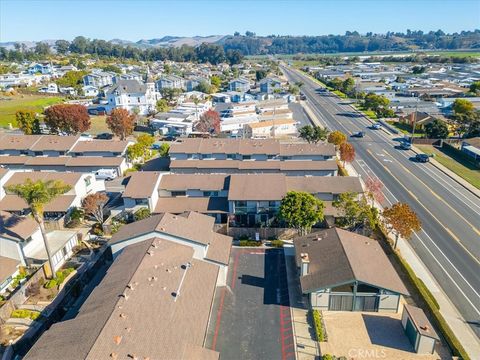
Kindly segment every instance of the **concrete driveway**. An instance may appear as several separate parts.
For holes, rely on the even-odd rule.
[[[294,359],[294,348],[284,256],[282,249],[233,248],[230,262],[229,273],[227,281],[228,286],[217,289],[207,336],[206,346],[220,352],[220,359],[225,360],[253,359],[272,360],[287,360]]]
[[[321,351],[322,354],[330,354],[338,356],[345,356],[349,359],[355,360],[366,359],[388,359],[396,360],[413,359],[420,360],[451,359],[447,351],[441,344],[437,344],[436,353],[432,355],[414,353],[413,348],[405,334],[401,322],[401,311],[396,314],[388,313],[354,312],[344,312],[324,311],[323,315],[328,341],[320,343]]]

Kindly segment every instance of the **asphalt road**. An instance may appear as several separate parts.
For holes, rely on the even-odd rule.
[[[410,160],[415,154],[411,151],[403,151],[395,148],[399,140],[383,131],[366,129],[370,124],[369,120],[358,114],[348,103],[327,92],[318,91],[320,86],[304,75],[284,68],[286,74],[290,81],[303,81],[302,91],[307,96],[309,104],[324,126],[332,130],[339,130],[347,134],[364,130],[367,135],[363,138],[350,138],[356,149],[356,158],[352,165],[364,180],[369,177],[378,178],[384,183],[385,205],[401,202],[408,203],[418,215],[422,222],[422,231],[412,237],[411,243],[416,252],[432,273],[439,284],[467,322],[471,323],[475,333],[480,337],[480,328],[477,324],[480,318],[480,200],[463,187],[430,164],[420,164]]]
[[[259,359],[270,360],[291,360],[295,358],[294,352],[293,331],[291,323],[285,262],[285,258],[282,249],[233,248],[230,263],[227,282],[228,286],[217,290],[208,331],[206,342],[206,347],[219,351],[221,360]]]

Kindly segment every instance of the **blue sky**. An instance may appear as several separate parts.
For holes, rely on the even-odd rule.
[[[196,0],[159,1],[151,0],[58,0],[54,1],[36,0],[0,0],[0,41],[63,39],[71,40],[76,35],[109,40],[115,38],[130,40],[157,38],[167,35],[190,36],[196,35],[233,34],[234,30],[244,33],[247,29],[261,35],[275,34],[306,35],[342,34],[347,30],[356,30],[362,33],[369,32],[404,31],[408,28],[426,31],[441,29],[450,32],[480,28],[480,0],[306,0],[242,0]]]

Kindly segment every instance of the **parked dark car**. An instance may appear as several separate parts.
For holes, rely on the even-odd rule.
[[[113,138],[113,134],[109,133],[99,133],[101,134],[97,134],[95,138],[98,139],[105,140],[109,140]]]
[[[424,163],[429,162],[429,155],[425,154],[418,154],[415,156],[415,160],[418,162]]]
[[[359,138],[363,138],[365,135],[366,134],[362,131],[361,131],[351,134],[351,137]]]

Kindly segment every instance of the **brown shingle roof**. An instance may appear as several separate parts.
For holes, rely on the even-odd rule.
[[[27,179],[31,179],[33,181],[37,181],[39,180],[46,181],[53,180],[51,181],[60,180],[64,182],[64,183],[73,187],[81,179],[82,175],[81,173],[77,173],[71,172],[67,173],[61,172],[51,172],[29,171],[24,172],[15,172],[9,179],[6,183],[5,186],[24,183]]]
[[[422,309],[408,304],[404,304],[404,309],[408,314],[418,332],[422,335],[430,337],[439,340],[438,335]]]
[[[153,233],[164,233],[183,238],[187,240],[205,245],[209,244],[213,236],[213,227],[215,220],[213,217],[192,212],[180,215],[175,215],[168,213],[161,214],[152,216],[146,219],[135,222],[126,226],[122,226],[118,232],[113,235],[109,242],[112,245],[118,243],[143,235]]]
[[[20,261],[6,257],[2,256],[0,256],[0,285],[17,271],[17,266],[20,265]]]
[[[78,157],[74,157],[69,160],[66,165],[68,167],[80,167],[101,166],[120,166],[125,159],[122,157],[112,157],[90,156],[80,156]]]
[[[29,216],[25,217],[16,216],[6,212],[0,210],[0,236],[16,241],[22,241],[27,239],[40,228],[33,218]]]
[[[287,176],[283,174],[236,174],[231,175],[230,188],[228,199],[231,200],[281,200],[288,191],[303,191],[314,194],[321,193],[326,193],[339,194],[345,192],[363,192],[360,180],[356,177],[318,176]]]
[[[126,140],[125,141],[117,140],[99,140],[95,139],[93,140],[81,141],[77,142],[70,152],[78,153],[99,152],[119,152],[121,153],[125,151],[128,146],[130,142]]]
[[[158,189],[162,189],[172,191],[178,191],[190,189],[193,189],[209,191],[218,191],[228,189],[229,181],[229,175],[209,174],[197,174],[193,175],[179,174],[167,174],[162,176]]]
[[[230,188],[228,199],[233,201],[238,200],[280,200],[285,196],[286,192],[285,175],[281,174],[234,174],[236,175],[231,175]]]
[[[78,140],[80,136],[69,136],[47,135],[43,135],[29,150],[36,151],[67,151],[71,149]]]
[[[206,259],[211,260],[228,266],[231,250],[232,238],[228,236],[217,233],[214,233],[212,240],[208,248]]]
[[[335,146],[333,144],[323,143],[311,144],[313,143],[281,143],[280,146],[280,155],[284,156],[299,155],[321,155],[336,156]]]
[[[241,161],[239,160],[171,160],[170,167],[173,171],[176,169],[228,169],[251,170],[259,171],[264,170],[293,171],[296,170],[327,170],[334,171],[338,169],[338,167],[335,161],[322,161],[300,160],[283,161],[275,160],[260,161],[256,160]]]
[[[405,295],[409,294],[407,290],[378,242],[367,237],[338,228],[333,228],[313,233],[295,240],[295,247],[297,263],[300,266],[302,253],[307,253],[310,261],[308,274],[300,278],[303,293],[308,293],[318,290],[332,287],[350,282],[357,281]]]
[[[33,147],[36,142],[40,140],[43,135],[14,135],[8,134],[0,137],[0,150],[29,150]]]
[[[53,200],[49,203],[45,205],[44,210],[46,212],[66,212],[72,205],[76,197],[75,195],[61,195]],[[29,209],[28,205],[24,200],[16,195],[6,195],[0,202],[0,210],[7,211],[15,212],[22,211]]]
[[[137,199],[150,198],[157,189],[160,173],[152,171],[142,171],[140,172],[136,172],[131,175],[127,185],[123,194],[123,197]]]
[[[218,353],[202,347],[206,332],[218,273],[218,267],[203,261],[193,259],[193,248],[158,238],[154,238],[127,247],[116,259],[101,282],[83,304],[77,316],[73,319],[57,323],[44,333],[27,355],[25,359],[108,359],[115,353],[120,360],[132,357],[156,359],[218,359]],[[192,265],[185,269],[187,262]]]

